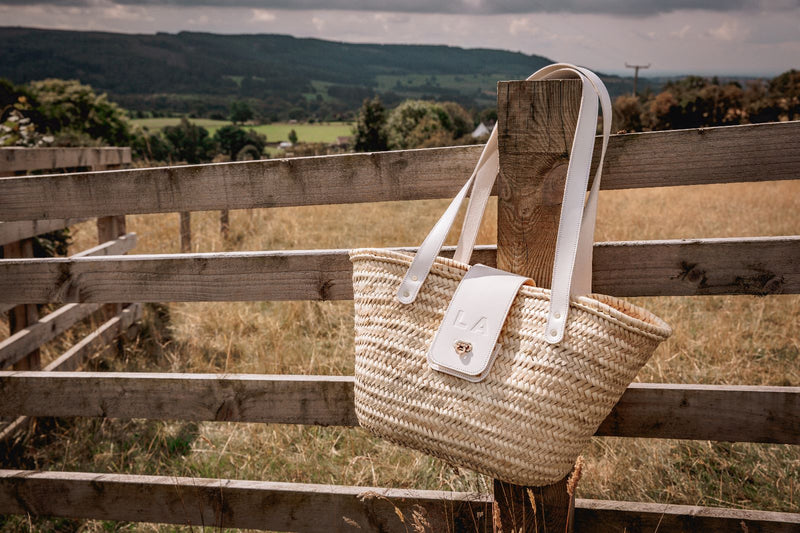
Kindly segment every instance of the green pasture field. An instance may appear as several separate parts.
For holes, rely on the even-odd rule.
[[[279,123],[247,127],[267,136],[268,142],[288,141],[288,134],[293,129],[297,132],[299,142],[334,142],[338,136],[351,136],[353,123],[347,122],[332,122],[328,123],[301,123],[297,124]],[[162,129],[167,126],[177,125],[181,118],[158,118],[132,119],[133,123],[153,131]],[[190,122],[208,129],[211,136],[221,127],[232,123],[228,121],[201,118],[197,119],[190,119]]]

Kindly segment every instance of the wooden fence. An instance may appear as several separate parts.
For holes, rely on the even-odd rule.
[[[9,311],[10,336],[0,343],[0,368],[11,366],[17,370],[41,370],[39,347],[55,338],[86,318],[99,314],[103,306],[96,304],[71,304],[63,306],[42,317],[38,317],[38,308],[23,299],[16,301],[3,300],[0,304],[0,313]],[[69,170],[84,169],[94,171],[123,168],[131,163],[131,148],[0,148],[0,176],[14,176],[36,171]],[[46,366],[44,370],[75,370],[99,347],[106,346],[126,331],[141,314],[141,306],[136,304],[124,310],[117,306],[107,305],[103,314],[108,319],[101,327]],[[33,257],[35,237],[64,229],[89,217],[71,217],[58,219],[48,218],[0,222],[0,243],[4,259]],[[73,255],[72,258],[117,255],[124,254],[136,245],[136,235],[125,233],[124,217],[99,217],[97,222],[99,245],[83,252]],[[27,417],[18,417],[15,421],[0,429],[0,442],[8,440],[26,426]]]
[[[407,531],[397,513],[422,512],[433,531],[548,530],[605,531],[798,531],[800,514],[631,502],[583,500],[572,501],[563,481],[550,487],[530,489],[496,482],[493,495],[416,490],[130,475],[0,470],[0,512],[227,527],[298,531]],[[154,213],[443,198],[453,197],[476,162],[481,147],[447,148],[19,178],[0,180],[0,218],[9,221],[117,216],[134,213]],[[346,250],[70,257],[63,259],[8,259],[0,262],[0,303],[68,302],[63,312],[110,302],[294,300],[352,299],[351,269]],[[316,376],[60,372],[42,371],[0,371],[0,415],[112,417],[355,426],[352,377]],[[552,191],[561,191],[580,91],[577,80],[538,82],[503,82],[499,86],[500,161],[498,247],[482,246],[472,260],[530,275],[546,286],[550,277],[545,266],[558,209]],[[597,243],[594,256],[594,289],[620,296],[738,294],[742,295],[800,294],[800,236]],[[602,187],[612,189],[795,179],[800,178],[800,122],[780,123],[612,136]],[[645,383],[631,385],[596,435],[800,444],[800,387],[732,386]],[[9,362],[30,345],[2,355]]]

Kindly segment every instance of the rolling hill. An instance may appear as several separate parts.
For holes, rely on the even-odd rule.
[[[502,79],[519,79],[552,61],[544,57],[500,50],[459,48],[447,46],[355,44],[268,34],[250,35],[224,35],[192,32],[145,34],[125,34],[0,27],[0,76],[17,83],[53,77],[79,80],[107,93],[124,107],[135,110],[158,110],[194,113],[201,116],[226,111],[232,100],[247,99],[261,114],[284,118],[292,114],[322,118],[352,113],[366,96],[379,95],[389,105],[410,97],[456,101],[468,107],[480,108],[495,105],[495,81]],[[611,94],[630,90],[630,79],[605,75]]]

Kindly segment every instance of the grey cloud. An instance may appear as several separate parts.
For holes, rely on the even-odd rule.
[[[767,11],[800,8],[800,0],[715,0],[700,2],[693,0],[229,0],[32,0],[0,0],[0,5],[29,5],[33,4],[89,7],[116,4],[139,6],[213,7],[235,7],[296,10],[337,10],[386,11],[416,13],[477,14],[507,14],[545,12],[552,13],[575,13],[644,16],[670,12],[683,9],[716,11],[720,12],[746,10]]]

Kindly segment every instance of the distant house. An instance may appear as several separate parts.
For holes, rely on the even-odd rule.
[[[471,134],[471,138],[479,138],[484,136],[488,136],[491,132],[490,127],[487,127],[484,123],[480,123]]]

